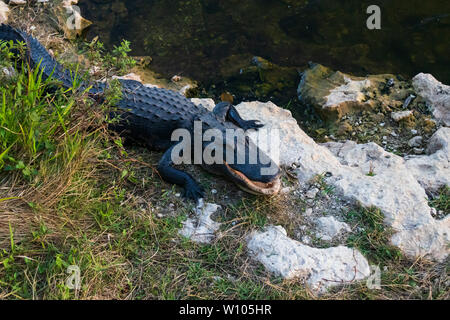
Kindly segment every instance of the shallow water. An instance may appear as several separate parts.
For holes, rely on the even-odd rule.
[[[443,82],[450,83],[450,0],[384,0],[377,1],[345,0],[191,0],[187,1],[171,0],[106,0],[84,1],[80,2],[83,15],[95,23],[88,33],[89,38],[100,34],[100,39],[108,45],[118,44],[122,38],[132,41],[133,55],[149,55],[153,58],[152,69],[169,77],[175,74],[185,75],[205,83],[213,83],[228,78],[240,66],[250,61],[252,56],[260,56],[282,66],[296,67],[300,70],[306,67],[308,61],[317,62],[341,71],[362,75],[370,73],[392,73],[410,77],[420,72],[429,72]],[[368,30],[366,9],[371,3],[381,6],[381,30]]]

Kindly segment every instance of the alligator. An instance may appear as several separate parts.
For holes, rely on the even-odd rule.
[[[172,141],[172,135],[176,129],[185,129],[194,136],[195,130],[200,131],[201,137],[209,129],[219,132],[222,139],[215,139],[211,141],[201,141],[200,145],[201,149],[195,149],[194,141],[189,145],[194,150],[202,152],[210,148],[214,140],[215,147],[222,148],[223,157],[219,157],[221,161],[194,163],[199,164],[208,172],[225,177],[247,192],[254,194],[267,196],[277,194],[280,189],[280,168],[266,153],[261,150],[246,136],[240,140],[239,135],[233,136],[227,135],[228,130],[239,132],[246,130],[257,130],[263,126],[258,120],[244,120],[233,105],[227,102],[218,103],[212,111],[197,105],[179,93],[171,90],[154,87],[148,87],[137,81],[131,80],[119,80],[122,92],[121,100],[110,110],[111,116],[120,118],[118,122],[110,125],[112,129],[123,135],[143,142],[149,149],[164,152],[158,164],[158,172],[163,180],[184,187],[184,197],[197,201],[204,196],[204,190],[190,174],[175,168],[172,154],[180,148],[181,141]],[[25,32],[3,23],[0,27],[0,40],[22,42],[26,47],[25,61],[32,68],[39,68],[44,79],[50,78],[57,80],[58,84],[65,88],[73,88],[74,84],[73,72],[66,69],[53,58],[39,41]],[[77,90],[83,90],[96,99],[104,93],[108,85],[104,82],[81,81]],[[251,158],[250,154],[256,150],[256,157]],[[200,129],[194,123],[201,123]],[[231,156],[226,152],[232,152]]]

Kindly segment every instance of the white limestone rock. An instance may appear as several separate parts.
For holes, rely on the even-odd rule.
[[[4,1],[0,1],[0,23],[7,23],[8,19],[8,17],[10,10],[8,6]]]
[[[203,200],[201,200],[198,206],[194,209],[195,217],[187,219],[183,224],[183,228],[178,232],[183,236],[188,238],[195,242],[207,244],[212,242],[215,237],[215,233],[220,227],[220,223],[214,221],[210,218],[215,212],[221,208],[221,206],[216,204],[208,203],[204,204]]]
[[[2,67],[0,73],[5,79],[10,80],[14,79],[17,75],[17,71],[11,66],[7,67]]]
[[[399,122],[406,119],[411,118],[409,117],[413,116],[413,111],[409,110],[405,111],[403,111],[395,112],[391,113],[391,116],[394,121]]]
[[[319,293],[323,293],[329,288],[333,286],[352,283],[356,281],[364,279],[370,275],[370,268],[368,262],[359,251],[342,246],[332,248],[320,249],[310,247],[287,237],[286,230],[279,226],[271,226],[262,231],[252,233],[248,238],[248,250],[252,258],[258,261],[264,265],[266,269],[287,279],[298,278],[304,278],[311,289]]]
[[[446,126],[450,126],[450,86],[445,85],[440,82],[434,78],[431,74],[420,73],[413,78],[412,84],[417,94],[426,100],[432,108],[435,119],[442,123]]]
[[[301,173],[301,181],[306,181],[310,179],[319,172],[323,173],[339,167],[339,162],[326,148],[319,146],[308,136],[300,128],[289,110],[280,108],[271,102],[264,103],[260,102],[244,102],[236,106],[236,107],[241,116],[246,120],[259,120],[265,126],[256,132],[252,132],[248,135],[257,143],[259,137],[265,140],[264,137],[271,137],[258,144],[261,149],[273,151],[268,153],[276,161],[281,165],[285,165],[289,166],[294,163],[298,164],[302,168]],[[270,149],[267,145],[270,144]]]
[[[344,75],[343,77],[344,81],[343,85],[333,88],[330,92],[325,98],[326,102],[323,106],[323,108],[335,108],[341,105],[346,103],[350,103],[363,104],[365,99],[364,91],[371,87],[372,84],[370,80],[366,79],[360,80],[354,80]]]
[[[213,110],[216,104],[215,103],[213,99],[207,98],[199,99],[201,98],[191,98],[192,103],[193,103],[198,106],[200,106],[200,105],[211,111]]]
[[[343,222],[338,221],[335,217],[329,216],[331,217],[322,217],[318,218],[316,222],[317,228],[316,237],[322,240],[327,241],[331,241],[337,236],[345,232],[351,232],[351,229],[349,225]]]
[[[189,91],[190,90],[191,90],[195,88],[193,85],[189,84],[188,84],[184,86],[179,90],[180,91],[178,92],[184,96],[186,96]]]
[[[391,239],[392,244],[397,246],[410,258],[424,257],[440,261],[444,260],[450,252],[450,219],[436,220],[432,217],[427,195],[422,185],[434,180],[442,184],[448,179],[448,147],[448,131],[440,131],[430,145],[432,150],[438,150],[435,157],[438,162],[427,170],[431,173],[423,175],[420,171],[413,174],[412,161],[408,167],[403,158],[388,152],[374,143],[358,145],[354,142],[317,144],[301,130],[289,111],[279,108],[272,103],[251,102],[238,104],[237,109],[244,119],[256,119],[267,125],[262,129],[268,129],[272,136],[277,136],[270,130],[278,130],[279,142],[271,145],[279,148],[279,164],[288,165],[296,164],[296,171],[300,183],[305,183],[318,174],[330,173],[325,179],[343,198],[366,207],[377,207],[384,213],[386,225],[391,227],[396,233]],[[257,142],[256,132],[249,135]],[[441,167],[437,172],[432,171]]]
[[[424,189],[406,165],[403,158],[387,152],[376,144],[372,143],[360,145],[350,141],[345,143],[335,143],[327,144],[340,160],[345,173],[339,176],[332,177],[327,181],[334,186],[336,191],[345,197],[359,203],[363,206],[368,208],[373,206],[381,209],[385,217],[385,223],[396,231],[391,240],[392,244],[400,248],[410,258],[424,257],[441,261],[445,259],[450,252],[449,248],[450,240],[450,219],[439,221],[432,217],[427,195]]]
[[[11,5],[24,5],[28,2],[25,0],[10,0],[9,3]]]
[[[416,147],[420,147],[422,145],[423,141],[423,137],[421,136],[415,136],[408,141],[408,145],[413,148]]]
[[[428,142],[427,155],[412,157],[406,161],[406,166],[408,170],[422,186],[426,190],[432,192],[437,192],[441,187],[450,185],[450,128],[444,127],[436,132]]]
[[[305,195],[307,197],[305,198],[311,199],[315,199],[320,190],[318,188],[315,188],[308,190]]]

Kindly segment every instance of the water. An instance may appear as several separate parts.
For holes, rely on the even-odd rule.
[[[284,67],[290,67],[300,70],[304,69],[309,61],[318,62],[334,69],[359,75],[379,73],[395,73],[409,78],[420,72],[430,72],[441,81],[450,84],[450,0],[381,0],[377,1],[345,0],[191,0],[187,1],[169,0],[130,0],[98,1],[80,1],[83,15],[95,23],[89,32],[88,37],[98,36],[108,45],[118,44],[124,38],[131,41],[134,55],[148,55],[153,58],[152,69],[169,77],[176,74],[191,77],[207,85],[233,82],[242,67],[249,64],[253,56],[259,56]],[[374,3],[381,7],[382,30],[368,30],[366,26],[366,8]],[[287,96],[294,95],[292,89]]]

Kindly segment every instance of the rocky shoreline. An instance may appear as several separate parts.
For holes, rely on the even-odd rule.
[[[442,262],[448,259],[450,251],[450,217],[447,212],[436,212],[429,202],[438,191],[450,185],[450,87],[439,82],[430,74],[419,74],[412,79],[405,80],[393,75],[376,75],[365,77],[355,77],[314,63],[303,72],[297,92],[301,103],[314,109],[324,122],[315,142],[301,127],[290,111],[279,107],[271,102],[243,102],[236,107],[245,119],[257,119],[266,125],[266,129],[280,131],[280,163],[297,177],[298,183],[282,190],[284,194],[304,200],[306,207],[304,212],[293,212],[305,221],[303,229],[297,230],[294,238],[288,236],[283,226],[271,225],[247,235],[248,256],[264,265],[266,269],[285,278],[307,278],[307,284],[319,293],[332,286],[365,279],[371,275],[369,262],[360,251],[345,246],[347,237],[357,231],[358,225],[346,223],[341,212],[354,206],[379,209],[384,216],[384,224],[394,231],[389,241],[411,260],[422,258]],[[197,242],[208,243],[219,235],[219,224],[210,218],[220,207],[210,203],[195,209],[194,217],[186,222],[181,234]],[[72,39],[91,23],[81,18],[82,28],[75,33],[64,27],[71,7],[76,1],[63,1],[55,8],[61,29],[67,39]],[[0,21],[7,22],[10,11],[4,1],[0,1]],[[192,99],[196,103],[212,109],[214,101],[210,99]],[[324,184],[334,189],[333,195],[323,194]],[[320,244],[328,243],[331,247],[315,247],[313,238],[318,238]],[[12,0],[10,6],[26,5],[26,1]],[[140,80],[140,75],[131,74],[124,77]],[[179,90],[185,95],[187,88],[185,83]],[[322,177],[321,183],[317,184],[317,177]],[[164,85],[152,83],[147,85]]]

